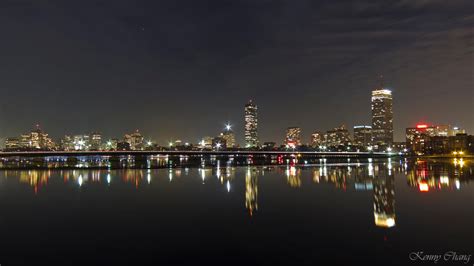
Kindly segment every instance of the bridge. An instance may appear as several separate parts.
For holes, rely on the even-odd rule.
[[[67,157],[90,156],[182,156],[262,156],[296,156],[330,158],[347,158],[356,157],[367,158],[372,157],[385,158],[397,156],[397,153],[377,152],[331,152],[309,151],[260,151],[244,150],[232,151],[228,150],[222,151],[197,151],[155,150],[141,150],[139,151],[29,151],[7,152],[0,152],[0,158],[17,157]]]

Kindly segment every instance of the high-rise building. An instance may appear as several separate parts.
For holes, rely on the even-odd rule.
[[[113,138],[114,139],[110,139],[105,143],[104,148],[104,150],[108,150],[109,151],[113,150],[117,150],[117,146],[119,141],[118,140]]]
[[[205,136],[201,141],[199,144],[200,148],[203,149],[212,149],[213,145],[212,147],[213,138],[209,136]]]
[[[236,147],[236,144],[235,135],[230,124],[227,124],[224,130],[220,135],[221,138],[225,140],[227,149],[228,148],[232,148]]]
[[[374,144],[382,148],[390,146],[393,142],[393,119],[392,96],[392,92],[381,85],[378,89],[372,91],[371,103],[372,117],[372,128],[373,140]]]
[[[294,148],[301,145],[301,128],[297,127],[289,127],[286,132],[285,145],[290,146],[288,147]]]
[[[55,144],[49,136],[40,129],[39,125],[37,125],[35,130],[33,130],[29,133],[21,135],[18,140],[18,149],[21,150],[52,150],[56,148]]]
[[[90,149],[95,151],[103,149],[102,148],[102,137],[101,133],[95,132],[90,135],[90,145],[91,145]]]
[[[350,134],[345,125],[341,125],[340,127],[337,127],[332,130],[327,131],[325,138],[326,145],[332,147],[347,146],[351,144],[351,138]]]
[[[354,126],[354,144],[360,147],[367,147],[372,145],[372,127],[370,126],[360,125],[362,126]]]
[[[259,146],[258,130],[258,117],[257,113],[258,107],[250,100],[245,106],[245,142],[246,148],[255,148]]]
[[[90,150],[91,145],[90,142],[90,136],[88,135],[75,135],[73,138],[74,150],[79,151],[85,151]]]
[[[311,145],[314,147],[322,146],[324,143],[324,134],[323,134],[320,132],[316,131],[312,133],[311,138]]]
[[[140,130],[136,130],[134,133],[130,134],[126,134],[124,137],[124,142],[126,142],[130,145],[130,149],[133,150],[142,150],[143,148],[143,144],[144,138],[139,131]]]
[[[60,141],[60,149],[64,151],[71,151],[75,150],[74,145],[74,138],[69,135],[65,135]]]

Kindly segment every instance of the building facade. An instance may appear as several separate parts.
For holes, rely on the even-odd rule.
[[[139,131],[140,130],[136,130],[135,132],[130,134],[126,134],[124,137],[124,142],[127,142],[129,145],[131,150],[143,150],[144,146],[144,138]]]
[[[311,146],[316,147],[318,147],[324,145],[324,134],[322,132],[316,131],[311,134]]]
[[[359,147],[368,147],[372,145],[373,140],[372,131],[372,127],[370,126],[360,125],[362,126],[355,126],[353,127],[354,133],[354,145],[355,145]]]
[[[332,147],[347,146],[351,145],[352,142],[350,133],[345,125],[341,125],[340,127],[337,127],[332,130],[327,131],[325,135],[325,140],[326,146]]]
[[[244,127],[245,135],[245,147],[248,148],[256,148],[259,146],[258,129],[258,107],[251,101],[249,101],[245,106],[245,129]]]
[[[35,129],[28,133],[23,134],[16,138],[7,138],[5,145],[7,150],[29,151],[40,150],[54,150],[57,148],[56,145],[47,133],[43,132],[38,124]]]
[[[454,151],[465,151],[471,153],[471,151],[470,136],[464,133],[459,133],[452,135],[456,131],[452,130],[450,126],[443,125],[437,126],[436,125],[430,126],[424,124],[420,124],[415,127],[409,128],[406,129],[406,148],[412,153],[420,155],[425,154],[448,154]]]
[[[286,135],[284,144],[289,147],[294,148],[300,146],[301,146],[301,128],[299,127],[288,127],[286,131]]]
[[[392,91],[382,88],[372,91],[371,103],[372,117],[372,124],[373,144],[381,148],[390,146],[393,142],[393,104]]]
[[[228,148],[233,148],[237,147],[235,137],[235,135],[230,126],[229,126],[224,129],[224,130],[220,135],[221,138],[225,140],[227,149]]]

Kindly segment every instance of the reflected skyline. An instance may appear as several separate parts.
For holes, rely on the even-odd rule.
[[[198,178],[203,185],[212,184],[212,177],[216,179],[219,185],[229,193],[244,192],[244,205],[250,217],[254,215],[259,209],[258,199],[259,189],[258,182],[259,178],[266,178],[266,173],[273,173],[279,178],[284,178],[287,186],[293,189],[300,189],[305,186],[329,184],[337,189],[345,192],[349,190],[362,193],[371,191],[373,200],[373,210],[375,225],[388,228],[396,225],[395,200],[395,175],[405,176],[407,186],[414,188],[420,193],[432,192],[440,190],[458,190],[462,188],[462,184],[474,181],[472,165],[468,161],[458,162],[453,161],[443,164],[432,164],[428,161],[418,160],[411,162],[404,160],[394,162],[390,159],[376,162],[370,160],[366,163],[353,162],[349,160],[345,163],[330,163],[322,159],[319,164],[304,166],[298,166],[293,164],[284,166],[277,165],[269,166],[247,166],[243,176],[237,171],[238,167],[233,165],[231,160],[223,161],[212,158],[215,167],[152,169],[125,169],[113,170],[107,169],[43,170],[3,170],[4,179],[33,187],[33,194],[43,193],[42,191],[51,181],[52,176],[59,176],[65,185],[72,184],[82,190],[93,184],[97,184],[111,187],[118,183],[131,185],[138,190],[156,182],[160,183],[164,181],[168,183],[178,182],[180,178]],[[244,180],[244,187],[239,187],[240,179]],[[202,160],[202,167],[207,164]]]

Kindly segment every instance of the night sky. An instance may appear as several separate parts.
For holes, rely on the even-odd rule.
[[[250,98],[259,105],[259,132],[261,141],[283,141],[286,126],[302,126],[304,142],[308,142],[310,133],[315,130],[324,131],[344,123],[348,126],[370,123],[370,92],[377,84],[377,75],[384,74],[386,86],[393,90],[395,140],[403,141],[405,128],[420,122],[457,125],[474,134],[474,65],[474,1],[437,1],[415,0],[383,1],[259,1],[255,0],[177,1],[16,1],[2,0],[0,4],[0,139],[29,131],[36,122],[56,139],[66,134],[78,134],[99,131],[106,137],[119,137],[136,129],[163,144],[172,139],[197,142],[205,135],[216,136],[228,120],[233,124],[239,141],[243,141],[243,107]]]

